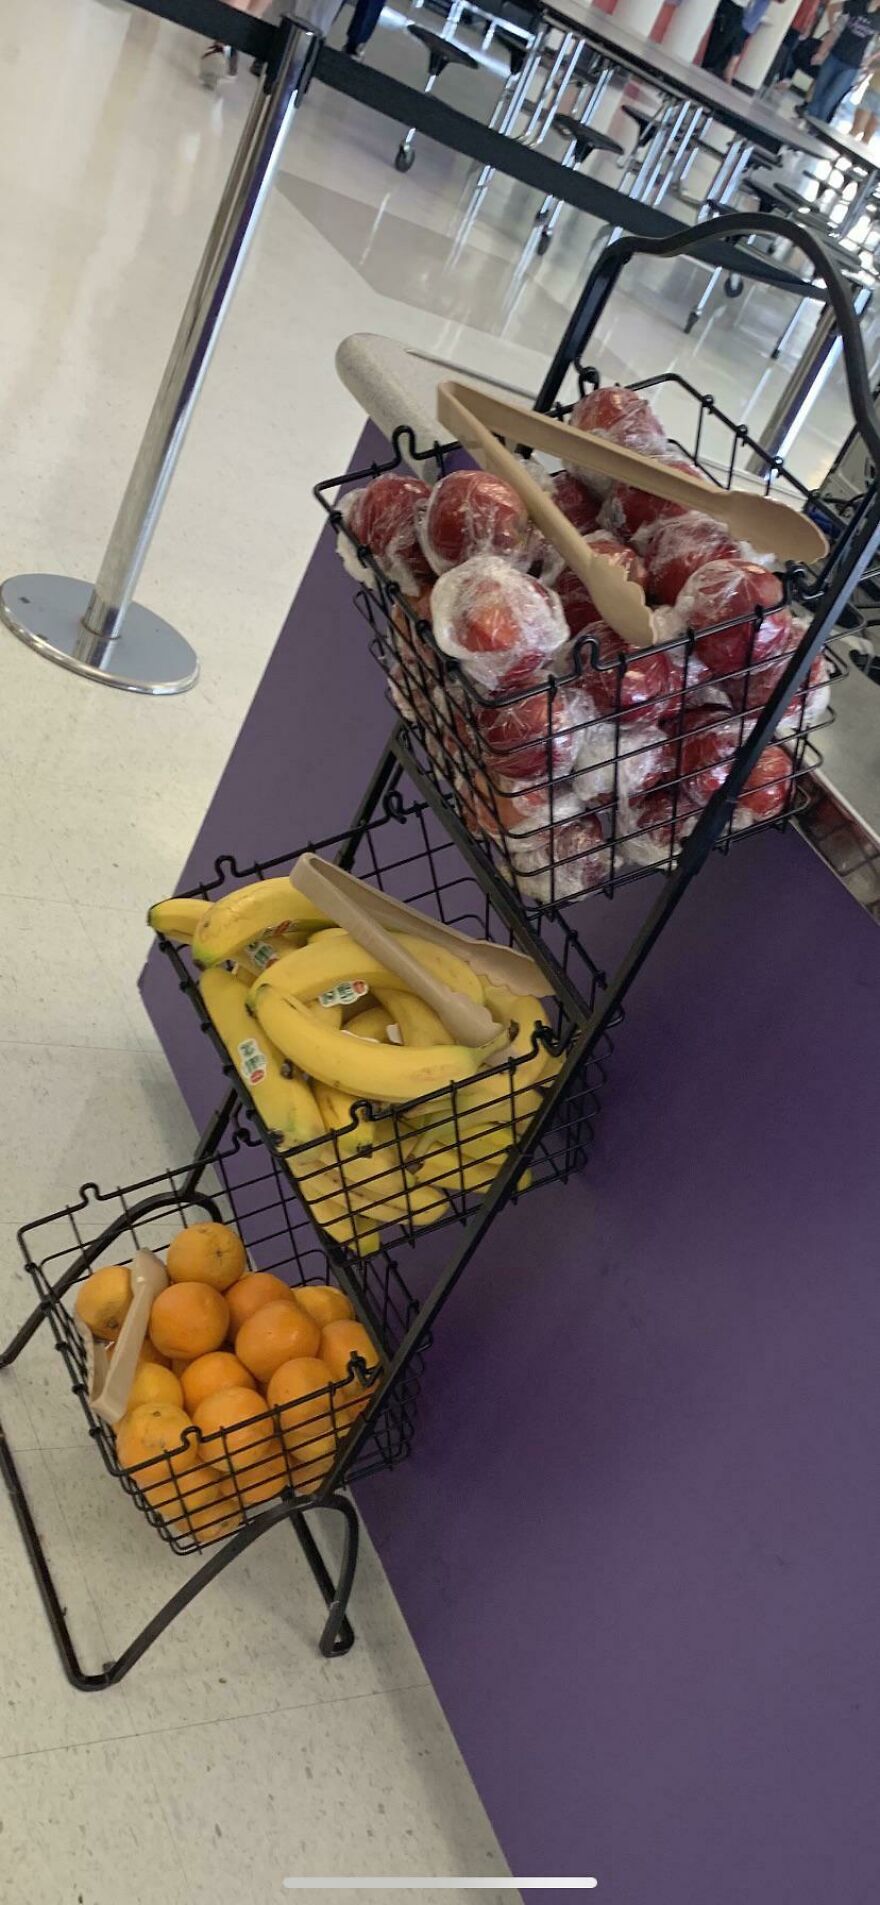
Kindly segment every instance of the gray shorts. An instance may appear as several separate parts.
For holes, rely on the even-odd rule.
[[[869,113],[875,117],[880,118],[880,82],[876,85],[871,85],[864,93],[859,103],[860,109]]]

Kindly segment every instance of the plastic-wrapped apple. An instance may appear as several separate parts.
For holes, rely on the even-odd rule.
[[[368,548],[387,577],[409,596],[417,596],[432,580],[432,571],[419,541],[418,526],[431,492],[428,485],[416,476],[401,472],[387,472],[360,489],[347,493],[340,505],[340,513],[347,530],[357,543]],[[339,537],[337,546],[345,567],[357,580],[369,575],[344,535]]]
[[[656,523],[681,517],[687,513],[684,506],[627,483],[614,483],[602,506],[601,522],[621,538],[632,539],[640,532]],[[677,456],[668,455],[657,459],[671,469],[693,476],[700,476],[700,472],[691,460]]]
[[[651,791],[631,803],[623,803],[619,811],[618,826],[619,851],[624,864],[640,867],[655,867],[663,864],[670,871],[681,843],[694,826],[696,817],[679,787],[674,793],[661,789]]]
[[[593,600],[588,586],[567,566],[561,571],[555,583],[555,588],[563,607],[570,634],[574,637],[593,624],[602,620],[601,613]],[[585,540],[590,550],[623,570],[628,578],[644,588],[646,575],[645,566],[639,554],[607,530],[600,530],[586,535]]]
[[[679,706],[684,676],[681,651],[661,648],[632,649],[606,623],[598,623],[585,635],[579,658],[583,686],[600,713],[626,723],[646,719],[656,722],[673,718]]]
[[[559,597],[538,580],[523,574],[497,556],[476,556],[441,577],[433,588],[431,601],[434,636],[440,650],[460,662],[467,676],[483,693],[512,692],[535,677],[569,637]]]
[[[631,804],[656,788],[668,785],[676,779],[677,753],[675,744],[664,730],[650,722],[641,722],[621,727],[616,779],[618,798]]]
[[[610,856],[599,811],[588,810],[569,820],[560,821],[525,840],[508,839],[508,849],[519,892],[524,897],[549,905],[582,897],[605,884],[610,873]]]
[[[459,470],[442,477],[434,487],[420,522],[421,545],[432,568],[440,575],[478,555],[494,555],[527,566],[535,548],[535,532],[527,511],[515,490],[502,478],[481,470]]]
[[[514,784],[563,778],[570,774],[575,764],[582,726],[590,714],[584,698],[576,687],[543,681],[530,686],[521,699],[476,710],[476,723],[483,745],[483,761],[494,783],[499,784],[499,777]]]
[[[806,688],[794,696],[776,729],[776,735],[781,739],[805,732],[821,723],[826,715],[830,702],[830,669],[825,655],[820,653],[810,668]],[[802,631],[795,627],[795,639],[800,640]],[[766,671],[753,671],[755,678],[770,669]],[[771,683],[764,692],[769,695]],[[784,664],[777,664],[779,672]]]
[[[600,503],[580,478],[572,472],[562,470],[551,476],[547,487],[551,499],[565,517],[581,535],[586,535],[597,527]]]
[[[662,424],[646,398],[626,387],[610,385],[586,392],[574,405],[569,418],[572,427],[595,434],[603,435],[620,444],[641,448],[647,443],[654,445],[654,455],[666,445],[666,435]],[[589,473],[579,472],[581,480],[592,481]]]
[[[701,709],[693,708],[685,712],[680,729],[679,771],[686,796],[691,805],[702,808],[727,779],[734,756],[754,725],[754,721],[725,715],[724,711],[707,705]]]
[[[792,763],[784,749],[772,744],[763,750],[745,783],[734,810],[733,825],[735,830],[780,817],[789,807],[794,785]]]
[[[682,630],[689,629],[697,633],[696,654],[713,677],[726,679],[779,655],[792,645],[790,612],[784,607],[782,586],[778,577],[755,562],[722,560],[708,562],[690,580],[677,598],[674,612]],[[735,700],[735,684],[727,681],[727,690]],[[701,629],[715,632],[700,634]]]
[[[673,605],[691,578],[708,563],[719,559],[735,560],[741,556],[741,549],[722,525],[696,511],[687,511],[668,519],[659,519],[638,533],[637,544],[646,564],[646,591],[650,598],[662,604]]]

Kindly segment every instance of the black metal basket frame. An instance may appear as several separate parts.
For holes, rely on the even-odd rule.
[[[571,931],[555,906],[540,923],[527,913],[478,843],[471,837],[414,752],[410,732],[400,723],[392,732],[356,814],[340,864],[352,864],[358,845],[389,796],[395,796],[403,773],[445,830],[517,943],[533,952],[577,1026],[554,1083],[528,1129],[529,1148],[539,1145],[558,1108],[620,1017],[629,989],[723,830],[751,770],[875,558],[880,544],[880,491],[876,482],[850,511],[817,580],[808,579],[799,598],[810,614],[809,626],[735,758],[724,785],[713,794],[614,974],[595,986],[590,1002],[575,994],[552,949],[553,933]],[[184,1606],[270,1524],[289,1517],[329,1610],[321,1645],[325,1654],[345,1652],[353,1638],[345,1613],[354,1574],[358,1523],[350,1502],[335,1488],[336,1472],[327,1477],[325,1504],[344,1515],[347,1544],[335,1586],[307,1527],[303,1504],[281,1497],[214,1550],[201,1570],[174,1596],[124,1653],[100,1674],[85,1674],[80,1666],[28,1502],[1,1430],[0,1461],[65,1669],[74,1685],[92,1691],[119,1681]],[[860,336],[847,291],[819,240],[783,217],[720,217],[679,240],[619,239],[603,252],[579,297],[535,407],[552,409],[567,371],[577,365],[625,265],[636,255],[694,255],[715,239],[763,231],[791,239],[809,254],[839,324],[856,426],[879,469],[880,442]],[[440,1312],[499,1211],[514,1195],[523,1160],[509,1154],[486,1192],[466,1215],[456,1246],[396,1344],[383,1386],[390,1395],[414,1368]],[[191,1169],[192,1191],[232,1125],[239,1103],[237,1092],[229,1089],[208,1123]],[[353,1475],[378,1405],[372,1396],[344,1442],[346,1473]],[[10,1364],[53,1308],[47,1291],[0,1359],[0,1367]],[[350,1289],[353,1261],[322,1238],[326,1259],[343,1288]]]
[[[454,1124],[448,1148],[458,1156],[459,1171],[441,1180],[447,1211],[428,1222],[420,1220],[405,1183],[406,1210],[396,1224],[402,1238],[412,1245],[421,1231],[464,1222],[482,1193],[466,1184],[467,1111],[462,1107],[471,1079],[389,1108],[376,1108],[365,1099],[353,1104],[350,1124],[295,1147],[284,1148],[265,1122],[209,1016],[186,948],[160,937],[161,950],[167,956],[237,1098],[272,1151],[294,1175],[299,1192],[329,1251],[359,1254],[355,1238],[347,1248],[322,1221],[322,1205],[343,1202],[349,1224],[387,1225],[381,1214],[391,1169],[406,1179],[405,1143],[414,1114],[426,1135]],[[432,812],[424,800],[406,801],[400,792],[398,773],[382,792],[374,810],[356,828],[243,867],[227,856],[218,857],[213,878],[193,887],[186,897],[216,900],[232,881],[248,883],[287,872],[302,850],[315,851],[358,873],[380,891],[394,890],[395,876],[409,875],[407,900],[424,911],[425,902],[443,923],[502,944],[516,944],[515,924],[501,913],[475,873],[462,859],[446,828],[433,841],[425,818]],[[561,1103],[557,1098],[553,1122],[538,1145],[531,1147],[527,1103],[551,1091],[551,1084],[521,1085],[520,1076],[544,1047],[557,1060],[564,1054],[591,1013],[603,978],[573,930],[561,918],[530,947],[545,972],[552,997],[549,1037],[538,1028],[526,1053],[486,1068],[479,1081],[493,1080],[494,1097],[484,1108],[498,1126],[511,1126],[517,1137],[511,1153],[520,1166],[512,1201],[546,1184],[563,1182],[586,1161],[610,1047],[609,1039]],[[375,1119],[382,1109],[394,1136],[385,1136],[375,1174],[369,1174],[372,1147],[361,1148],[357,1203],[345,1179],[352,1160],[346,1143],[358,1135],[358,1118]],[[508,1146],[499,1138],[496,1151],[483,1158],[486,1168],[507,1156]],[[330,1195],[322,1187],[329,1166],[340,1182]]]
[[[421,463],[446,467],[462,446],[452,442],[419,451],[407,425],[394,432],[391,457],[316,485],[314,492],[336,532],[350,543],[366,579],[354,598],[372,633],[371,650],[389,682],[389,698],[416,738],[423,768],[476,837],[482,836],[486,856],[515,890],[524,911],[538,914],[599,891],[609,896],[624,885],[673,870],[695,816],[688,785],[701,770],[684,771],[685,727],[699,643],[752,621],[751,643],[742,665],[704,685],[730,698],[731,706],[704,711],[700,736],[727,735],[732,762],[761,710],[751,691],[799,652],[797,642],[766,657],[755,656],[763,614],[737,615],[696,631],[689,629],[653,646],[650,654],[677,663],[679,680],[637,708],[622,703],[629,668],[642,662],[644,650],[603,660],[589,627],[565,644],[562,666],[538,686],[498,693],[484,691],[437,645],[431,625],[386,573],[372,550],[354,537],[339,509],[340,496],[376,476]],[[842,535],[845,522],[745,428],[677,372],[635,381],[629,388],[645,393],[673,385],[693,403],[697,414],[687,441],[670,438],[720,490],[732,487],[745,451],[768,466],[761,485],[767,493],[780,479],[834,535]],[[790,763],[784,810],[739,830],[732,804],[713,844],[717,852],[770,827],[782,832],[805,807],[809,796],[799,783],[822,764],[810,736],[835,718],[829,708],[817,722],[809,721],[805,695],[793,715],[786,704],[787,730],[782,743]],[[657,824],[629,825],[622,790],[633,765],[657,746],[643,722],[670,726],[674,761],[662,779],[652,778],[648,792],[669,800],[668,840],[654,840]],[[601,774],[604,782],[591,811],[610,822],[610,835],[568,854],[556,849],[567,820],[583,818],[565,807],[569,782]],[[533,826],[518,825],[514,834],[503,808],[515,798],[516,748],[544,755],[541,771],[524,773],[520,793],[542,797],[547,807]],[[524,742],[494,745],[482,730],[484,716],[531,708],[541,716]],[[815,597],[816,577],[807,568],[791,566],[778,572],[781,606],[803,611]],[[564,774],[554,770],[555,751],[610,733],[587,765]],[[554,711],[572,690],[590,691],[602,689],[599,711],[559,722]],[[703,447],[709,419],[720,425],[730,445],[719,476]],[[580,390],[599,384],[595,369],[579,370]],[[839,656],[827,650],[832,678],[844,671]],[[646,844],[636,864],[630,851],[637,842]],[[563,417],[571,407],[556,403],[553,411]]]

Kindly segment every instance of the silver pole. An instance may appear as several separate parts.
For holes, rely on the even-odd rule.
[[[79,674],[131,692],[166,695],[187,690],[198,678],[198,660],[192,648],[171,625],[132,599],[213,350],[269,192],[288,131],[301,96],[302,81],[317,34],[285,19],[280,25],[281,55],[271,86],[257,89],[94,587],[73,578],[49,575],[17,576],[0,587],[0,616],[8,628],[42,655]]]

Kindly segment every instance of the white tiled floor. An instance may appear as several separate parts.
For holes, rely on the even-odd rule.
[[[464,252],[453,255],[468,179],[463,163],[424,144],[406,181],[389,168],[398,130],[316,93],[303,112],[207,386],[142,583],[141,596],[185,630],[203,660],[199,689],[175,702],[139,701],[76,682],[1,634],[0,1085],[4,1139],[0,1192],[4,1326],[17,1324],[29,1302],[15,1247],[15,1225],[64,1203],[88,1179],[122,1182],[186,1158],[193,1132],[135,994],[148,903],[172,888],[320,527],[310,484],[346,464],[362,420],[332,371],[335,343],[350,330],[382,330],[479,368],[497,365],[500,334],[511,378],[534,388],[583,274],[588,222],[567,217],[545,263],[521,268],[534,205],[520,189],[497,184]],[[280,1528],[206,1594],[117,1691],[88,1697],[70,1692],[61,1674],[10,1510],[0,1501],[1,1902],[57,1905],[260,1905],[279,1896],[284,1872],[502,1873],[503,1862],[369,1543],[356,1591],[357,1648],[340,1664],[317,1656],[315,1594],[291,1534]],[[0,17],[0,228],[4,266],[0,353],[5,369],[0,500],[2,574],[39,567],[93,576],[237,136],[252,81],[212,99],[193,83],[194,41],[117,0],[28,0]],[[186,1575],[104,1478],[48,1344],[37,1339],[2,1385],[2,1411],[87,1664],[97,1667]],[[723,401],[765,417],[785,367],[755,387],[754,363],[784,319],[751,300],[728,307],[692,342],[680,330],[696,274],[680,266],[654,278],[645,307],[623,298],[604,330],[607,372],[689,369]],[[845,431],[835,384],[801,453],[817,468]],[[412,42],[383,32],[370,54],[414,76]],[[498,81],[477,75],[469,102],[487,104]]]

